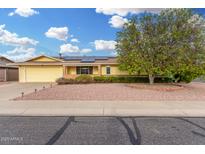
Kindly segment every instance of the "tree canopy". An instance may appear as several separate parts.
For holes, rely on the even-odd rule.
[[[199,15],[195,13],[190,9],[165,9],[159,14],[154,14],[146,13],[140,17],[134,16],[131,19],[128,23],[126,23],[121,31],[117,33],[117,43],[116,50],[118,54],[118,60],[120,64],[120,69],[128,71],[131,74],[139,74],[148,75],[151,83],[153,83],[156,76],[164,76],[169,77],[177,81],[184,81],[189,82],[195,78],[204,74],[205,72],[205,22],[204,18]]]

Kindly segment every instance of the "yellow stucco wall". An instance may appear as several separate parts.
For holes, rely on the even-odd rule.
[[[106,72],[106,67],[109,66],[111,69],[111,74],[109,75],[129,75],[129,73],[125,71],[120,71],[117,65],[110,65],[112,66],[107,65],[108,66],[105,65],[106,66],[102,66],[102,75],[107,75]]]
[[[111,74],[109,75],[129,75],[129,73],[125,71],[121,71],[119,70],[117,65],[113,65],[109,66],[111,67]],[[67,74],[72,75],[76,75],[76,67],[74,66],[70,67],[68,67],[67,70]],[[106,73],[106,68],[107,66],[105,65],[103,66],[101,66],[101,69],[102,73],[100,74],[104,75],[108,75]],[[98,66],[94,66],[93,69],[93,75],[98,75],[99,71],[98,73]]]
[[[63,67],[61,66],[20,66],[19,69],[19,81],[22,82],[55,82],[56,79],[62,77],[63,77]]]
[[[98,68],[99,67],[95,66],[93,68],[93,73],[94,75],[98,75],[99,71],[98,73]]]
[[[25,66],[19,66],[19,82],[25,82],[25,77],[26,79],[25,74],[26,74],[25,71]]]
[[[19,69],[19,82],[55,82],[57,78],[63,77],[63,66],[20,66]],[[117,65],[112,65],[111,68],[111,74],[109,75],[128,75],[128,73],[124,71],[121,71],[119,70]],[[67,73],[71,75],[76,75],[76,67],[68,67],[67,69]],[[105,65],[101,67],[102,75],[106,75],[106,69],[107,65]],[[94,75],[98,75],[98,68],[96,65],[93,69],[93,73]]]
[[[74,75],[76,75],[76,67],[72,66],[73,67],[67,67],[67,74]]]

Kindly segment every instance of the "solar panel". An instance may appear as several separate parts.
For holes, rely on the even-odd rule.
[[[87,63],[95,62],[95,58],[93,57],[83,57],[81,60],[81,62],[89,62]]]
[[[106,56],[63,56],[62,59],[64,59],[66,61],[78,60],[82,62],[83,63],[87,63],[85,62],[90,63],[95,62],[97,60],[106,60],[110,58]]]
[[[109,58],[105,56],[96,56],[95,59],[102,60],[107,60]]]
[[[64,60],[81,60],[83,58],[79,56],[80,57],[70,56],[68,57],[63,57]]]

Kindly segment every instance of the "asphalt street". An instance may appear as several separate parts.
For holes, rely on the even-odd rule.
[[[137,145],[143,144],[148,145],[158,145],[162,144],[164,145],[169,144],[173,145],[186,144],[205,144],[205,118],[177,118],[135,117],[65,117],[0,117],[0,144],[39,144],[43,145],[45,144],[50,145],[55,144],[59,145],[63,144],[68,145],[74,144],[81,145],[122,145],[126,144]]]

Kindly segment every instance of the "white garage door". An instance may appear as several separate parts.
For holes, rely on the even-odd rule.
[[[63,77],[63,67],[61,66],[21,66],[19,69],[19,76],[20,82],[55,82],[57,78]]]

